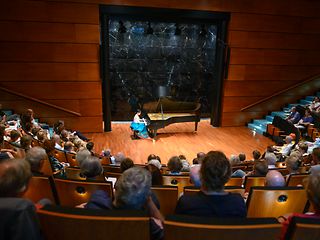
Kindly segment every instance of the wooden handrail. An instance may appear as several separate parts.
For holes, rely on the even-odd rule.
[[[278,92],[273,94],[270,96],[269,96],[257,101],[257,102],[250,104],[247,106],[241,109],[241,111],[243,111],[253,107],[270,99],[288,91],[295,88],[300,86],[304,84],[312,81],[320,77],[320,75],[318,74],[308,78],[305,80],[287,88],[283,90],[278,91]]]
[[[4,91],[9,93],[26,99],[29,100],[45,105],[51,107],[68,113],[73,115],[80,116],[81,116],[81,114],[77,112],[58,106],[54,104],[49,103],[27,95],[14,91],[2,86],[0,86],[0,90]]]

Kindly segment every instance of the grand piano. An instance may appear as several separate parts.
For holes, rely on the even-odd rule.
[[[153,136],[156,136],[157,130],[164,127],[174,123],[189,122],[195,122],[195,131],[197,131],[198,122],[200,122],[200,113],[201,104],[192,102],[175,101],[167,97],[164,97],[159,99],[159,100],[155,102],[151,102],[144,104],[143,109],[147,114],[147,118],[149,119],[150,123],[148,126],[148,130],[150,131]]]

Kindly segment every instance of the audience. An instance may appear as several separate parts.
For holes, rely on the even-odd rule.
[[[273,146],[269,145],[271,146],[268,146],[266,151],[265,154],[264,159],[268,162],[266,163],[270,166],[275,166],[276,161],[278,160],[275,154],[274,155],[274,150]]]
[[[151,160],[146,167],[147,170],[151,173],[152,185],[153,186],[158,186],[163,184],[163,177],[161,172],[159,168],[153,164],[149,163],[152,161],[158,161],[156,160]]]
[[[192,195],[183,195],[178,201],[175,213],[180,214],[213,217],[246,217],[246,207],[243,199],[240,194],[225,192],[224,190],[224,186],[231,176],[231,166],[227,158],[222,152],[217,151],[213,151],[208,153],[206,157],[202,161],[200,173],[201,183],[201,190],[198,194]]]

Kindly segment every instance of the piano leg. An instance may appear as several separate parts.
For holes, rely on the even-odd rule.
[[[195,131],[197,131],[198,123],[198,121],[196,121],[195,124]]]

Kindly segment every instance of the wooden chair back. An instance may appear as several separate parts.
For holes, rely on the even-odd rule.
[[[179,175],[163,175],[163,185],[172,186],[176,186],[178,187],[178,191],[179,197],[182,192],[183,194],[183,190],[185,186],[190,186],[194,185],[190,182],[190,178],[189,176]]]
[[[92,193],[93,193],[97,190],[103,190],[107,192],[111,198],[113,197],[112,182],[96,182],[78,181],[68,180],[56,178],[54,179],[59,201],[60,199],[60,205],[65,206],[74,207],[80,204],[84,203],[88,201]]]
[[[150,236],[149,225],[149,217],[139,211],[130,211],[112,210],[106,211],[100,210],[78,209],[67,209],[60,207],[45,207],[44,209],[40,209],[37,213],[40,221],[41,229],[45,240],[69,239],[86,240],[90,239],[101,240],[109,239],[110,240],[126,239],[135,240],[149,240]]]
[[[244,182],[244,184],[245,192],[249,192],[251,187],[254,186],[264,186],[265,184],[265,177],[259,176],[246,176]]]
[[[105,172],[122,173],[121,172],[120,166],[110,165],[104,165],[103,167]]]
[[[66,156],[65,152],[57,149],[55,149],[54,152],[54,157],[60,162],[67,162]]]
[[[67,162],[69,163],[71,167],[79,167],[78,163],[76,159],[76,154],[72,153],[71,153],[66,152],[65,154]]]
[[[235,186],[225,186],[225,189],[224,189],[226,192],[239,193],[243,198],[245,190],[243,187]],[[192,186],[188,186],[184,187],[184,194],[187,195],[195,194],[200,191],[200,188]]]
[[[156,195],[158,200],[160,204],[160,211],[163,215],[164,216],[171,214],[174,214],[178,198],[178,187],[176,186],[152,186],[151,188],[152,192]]]
[[[100,160],[102,165],[107,165],[111,164],[111,161],[109,157],[101,157],[99,158]]]
[[[109,177],[115,178],[119,179],[122,174],[122,173],[107,172],[104,172],[104,176],[108,178]]]
[[[231,177],[227,183],[226,182],[225,186],[236,186],[241,187],[243,183],[243,178],[239,177]]]
[[[53,179],[51,176],[34,176],[30,179],[27,190],[23,195],[22,197],[30,200],[35,203],[45,198],[50,200],[53,204],[58,204],[59,202],[58,198],[57,197],[55,186]]]
[[[47,156],[44,160],[43,164],[40,170],[40,172],[47,176],[52,176],[53,173],[50,161],[49,160]]]
[[[165,235],[165,240],[192,240],[196,239],[207,240],[231,240],[229,239],[246,240],[256,238],[257,235],[260,240],[278,239],[280,235],[282,226],[275,218],[253,219],[223,219],[198,217],[179,215],[172,215],[167,217],[164,223]]]
[[[287,180],[287,186],[303,186],[303,180],[309,176],[309,174],[305,173],[303,174],[290,174]]]
[[[302,239],[307,240],[316,240],[320,239],[320,218],[311,218],[293,217],[288,227],[288,229],[285,236],[285,239],[290,240],[298,240]]]
[[[307,196],[304,189],[300,187],[252,187],[249,194],[247,202],[247,217],[278,217],[290,213],[303,213],[305,209],[307,202]]]

